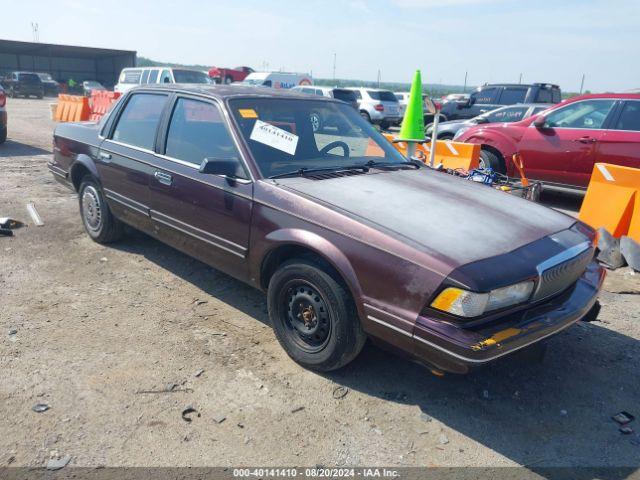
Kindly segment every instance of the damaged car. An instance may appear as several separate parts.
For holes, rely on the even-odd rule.
[[[266,292],[269,316],[278,341],[293,360],[308,368],[321,371],[337,369],[356,359],[368,337],[420,361],[436,372],[462,373],[541,342],[587,316],[597,313],[597,298],[605,272],[594,260],[597,239],[594,230],[574,218],[528,201],[436,171],[417,161],[407,160],[351,106],[331,98],[301,96],[286,91],[237,86],[190,86],[176,85],[139,87],[126,93],[99,123],[60,123],[54,131],[54,155],[48,166],[55,178],[78,192],[80,215],[88,235],[99,244],[120,240],[126,223],[238,279]],[[314,115],[321,116],[320,129],[311,121]]]

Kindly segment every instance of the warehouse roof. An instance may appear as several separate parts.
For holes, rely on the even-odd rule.
[[[137,51],[100,48],[52,44],[36,42],[26,42],[0,39],[0,52],[26,55],[47,56],[64,57],[87,58],[105,57],[125,55],[131,54],[135,55]]]

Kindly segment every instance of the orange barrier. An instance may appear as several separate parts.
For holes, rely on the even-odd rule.
[[[481,146],[477,144],[466,143],[441,140],[436,142],[436,149],[434,161],[435,165],[442,164],[444,168],[471,170],[479,167],[479,162]],[[428,163],[430,153],[431,143],[416,144],[416,156],[422,160]],[[389,134],[384,134],[385,138],[391,142],[397,150],[405,156],[407,155],[407,144],[404,142],[393,142],[393,135]]]
[[[91,112],[89,120],[99,122],[103,115],[107,113],[113,103],[120,97],[120,93],[103,90],[94,90],[91,95],[90,104]]]
[[[640,243],[640,169],[601,163],[597,163],[594,168],[588,188],[578,216],[579,219],[595,228],[604,228],[615,237],[627,236]]]
[[[61,122],[73,122],[89,120],[90,112],[89,103],[87,98],[83,96],[78,96],[63,94],[59,94],[55,115],[55,120]]]

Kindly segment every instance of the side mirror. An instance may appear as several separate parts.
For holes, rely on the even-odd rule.
[[[202,162],[199,168],[199,172],[204,174],[219,175],[223,175],[231,178],[235,178],[237,169],[238,162],[234,160],[211,158],[205,158]]]
[[[545,128],[546,124],[546,120],[544,116],[543,115],[539,115],[534,119],[533,124],[537,129],[541,129]]]
[[[473,119],[476,124],[482,124],[489,123],[489,121],[487,117],[481,116],[479,116]]]

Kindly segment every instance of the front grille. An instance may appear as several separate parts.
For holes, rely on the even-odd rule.
[[[540,273],[540,279],[538,288],[534,295],[533,300],[541,300],[563,291],[575,283],[584,272],[593,258],[594,252],[592,248],[588,248],[576,256],[566,261],[548,268]]]

